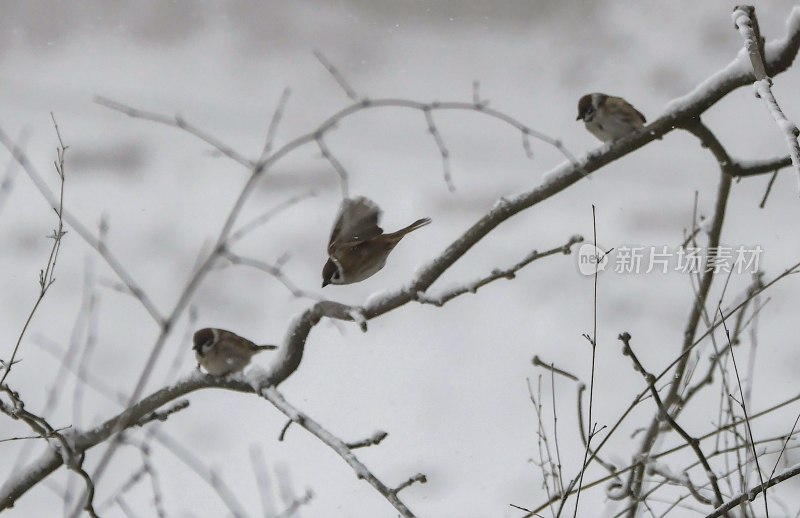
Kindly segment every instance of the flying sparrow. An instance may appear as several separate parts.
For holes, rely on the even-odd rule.
[[[342,200],[336,221],[331,233],[328,248],[329,259],[324,266],[322,273],[323,280],[322,287],[331,284],[350,284],[365,280],[383,268],[390,253],[405,235],[431,222],[429,218],[420,219],[408,226],[393,233],[385,234],[378,224],[381,213],[380,208],[372,201],[364,197]]]
[[[222,376],[243,370],[250,362],[252,356],[263,350],[272,350],[278,347],[274,345],[258,345],[227,330],[212,328],[203,328],[194,333],[193,339],[195,354],[198,363],[205,371],[214,376]]]
[[[622,98],[598,93],[593,93],[582,96],[578,104],[578,115],[576,120],[583,120],[588,131],[603,142],[609,142],[622,137],[642,127],[646,121],[645,116]]]

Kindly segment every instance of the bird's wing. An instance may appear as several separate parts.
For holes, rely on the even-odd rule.
[[[643,124],[647,122],[645,116],[639,111],[632,106],[631,107],[633,110],[641,120]]]
[[[351,246],[365,241],[382,234],[383,230],[379,227],[378,223],[381,213],[380,208],[372,201],[364,197],[358,197],[350,199],[344,199],[340,206],[339,212],[331,233],[328,248],[329,254],[343,245]]]
[[[646,123],[646,117],[622,97],[609,96],[607,99],[605,104],[608,109],[619,114],[628,115],[635,114],[635,116],[639,118],[642,124]]]

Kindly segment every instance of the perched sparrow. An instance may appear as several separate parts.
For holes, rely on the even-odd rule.
[[[603,142],[609,142],[622,137],[642,127],[646,121],[645,117],[630,104],[620,97],[610,96],[600,93],[593,93],[582,96],[578,104],[578,115],[576,120],[584,120],[587,130]]]
[[[329,258],[322,271],[322,287],[331,284],[349,284],[362,281],[375,274],[385,265],[388,255],[405,235],[431,222],[429,218],[420,219],[405,228],[389,234],[384,234],[378,223],[382,211],[375,203],[364,197],[343,200],[330,239],[328,247]]]
[[[207,372],[214,376],[223,376],[244,369],[249,363],[253,355],[263,350],[277,349],[276,345],[258,345],[227,330],[212,328],[205,328],[197,331],[193,337],[195,354],[199,365]]]

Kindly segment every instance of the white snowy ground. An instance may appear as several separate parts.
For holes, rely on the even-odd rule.
[[[94,94],[165,114],[179,113],[250,157],[259,153],[273,107],[285,86],[293,89],[277,144],[309,130],[348,101],[311,52],[320,48],[362,95],[420,100],[470,100],[473,78],[491,103],[582,154],[599,144],[575,120],[577,98],[591,90],[623,95],[652,120],[665,105],[729,62],[742,46],[725,3],[541,2],[352,2],[120,3],[33,2],[0,8],[2,129],[13,136],[28,128],[27,152],[55,189],[55,139],[48,112],[54,111],[68,146],[65,206],[91,227],[105,214],[110,224],[108,245],[164,313],[172,307],[200,252],[216,234],[248,172],[182,131],[125,117],[92,103]],[[379,428],[390,433],[382,445],[356,452],[389,485],[422,471],[429,480],[400,494],[413,511],[424,517],[518,517],[521,513],[508,505],[534,506],[545,499],[536,458],[536,423],[525,383],[540,373],[529,363],[534,353],[588,380],[590,353],[582,334],[592,330],[592,282],[578,274],[575,256],[554,256],[525,268],[513,282],[501,281],[440,308],[410,305],[370,323],[367,335],[352,325],[321,324],[312,332],[301,368],[281,387],[286,398],[346,440],[361,439]],[[440,158],[420,112],[386,108],[354,116],[328,137],[328,144],[351,173],[351,191],[373,197],[385,210],[384,227],[392,230],[426,215],[435,223],[406,239],[380,274],[356,286],[325,288],[326,297],[357,304],[378,291],[397,287],[489,209],[499,197],[533,187],[562,157],[534,140],[535,159],[526,159],[517,132],[474,113],[438,113],[437,122],[451,152],[456,194],[449,194],[442,180]],[[629,244],[676,246],[691,221],[694,192],[699,191],[699,213],[710,215],[717,182],[717,165],[692,137],[676,131],[506,223],[448,272],[433,291],[514,263],[530,251],[560,245],[576,232],[591,237],[591,203],[597,206],[598,241],[607,247]],[[161,428],[220,472],[250,516],[260,515],[260,501],[249,458],[252,444],[263,450],[273,475],[299,495],[309,487],[316,496],[299,517],[395,517],[394,510],[327,448],[298,427],[276,442],[285,418],[262,400],[222,391],[191,394],[191,406]],[[618,275],[606,272],[600,277],[595,418],[600,425],[613,423],[643,384],[621,353],[616,335],[628,330],[643,362],[657,371],[676,355],[693,295],[688,275]],[[315,189],[319,196],[299,204],[237,245],[238,253],[269,261],[291,253],[285,272],[303,289],[318,291],[328,232],[340,195],[334,172],[309,146],[282,160],[249,200],[241,222],[294,195]],[[38,269],[45,263],[54,216],[24,174],[19,173],[0,215],[1,356],[6,359],[36,295]],[[38,344],[49,338],[65,347],[78,315],[87,263],[106,281],[115,277],[73,231],[64,239],[54,287],[37,314],[9,380],[34,412],[40,409],[59,366]],[[210,274],[195,299],[199,326],[220,326],[263,342],[280,341],[291,317],[308,306],[264,273],[233,267]],[[734,184],[723,236],[724,243],[763,246],[762,266],[769,279],[800,258],[796,227],[800,209],[794,174],[779,175],[765,210],[758,209],[768,176]],[[132,389],[158,330],[133,298],[101,287],[97,317],[97,347],[88,369],[123,393]],[[776,285],[760,322],[752,407],[754,411],[797,393],[796,277]],[[782,135],[750,88],[741,88],[703,117],[735,157],[764,158],[787,153]],[[153,446],[168,516],[224,517],[227,511],[210,488],[160,446]],[[117,407],[88,389],[80,416],[72,413],[74,378],[67,378],[52,424],[88,427],[116,412]],[[562,460],[567,478],[575,474],[582,455],[575,430],[574,385],[557,382]],[[9,517],[58,516],[64,471],[21,498]],[[183,357],[182,374],[193,369],[185,317],[174,332],[148,391],[160,387],[173,357]],[[135,451],[123,448],[97,489],[100,503],[140,464]],[[782,36],[791,1],[758,6],[761,30],[769,39]],[[800,119],[796,98],[800,77],[797,67],[777,78],[774,89],[789,119]],[[688,407],[682,418],[693,433],[709,431],[717,409],[715,397]],[[645,404],[609,444],[607,456],[625,460],[631,434],[654,410]],[[755,433],[763,437],[789,432],[797,409],[756,422]],[[605,515],[601,488],[582,495],[582,516]],[[141,511],[149,506],[150,486],[142,482],[126,499]],[[779,491],[793,514],[800,504],[795,480]],[[0,419],[0,438],[25,433],[23,426]],[[1,459],[16,459],[20,443],[0,443]],[[733,278],[729,299],[750,280]],[[10,477],[14,461],[1,461],[0,475]],[[100,449],[89,452],[88,466],[98,459]],[[113,505],[102,516],[123,516]]]

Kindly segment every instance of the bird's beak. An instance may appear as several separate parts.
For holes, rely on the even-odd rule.
[[[577,121],[582,119],[582,117],[580,113],[579,113],[575,120]]]
[[[326,286],[331,283],[327,280],[323,280],[322,284],[322,288],[326,287]]]

